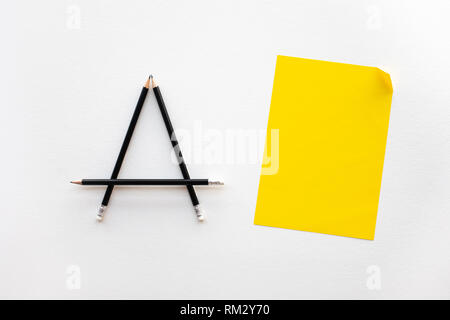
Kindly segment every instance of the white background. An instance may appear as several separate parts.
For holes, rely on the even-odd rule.
[[[1,57],[0,131],[1,137],[0,298],[222,298],[247,299],[356,298],[450,298],[450,201],[449,147],[450,127],[449,85],[450,57],[448,1],[210,1],[109,1],[105,0],[37,1],[4,1],[0,7]],[[193,178],[223,177],[227,185],[222,189],[198,188],[198,196],[208,215],[207,223],[197,223],[185,188],[116,188],[103,224],[94,221],[105,188],[72,186],[69,181],[76,178],[107,178],[110,174],[141,87],[150,72],[158,79],[175,127],[191,134],[200,126],[203,130],[195,147],[181,140],[181,146],[187,156],[213,149],[230,132],[264,132],[266,127],[277,54],[381,67],[392,76],[394,91],[375,242],[297,231],[254,226],[253,222],[262,153],[255,151],[257,160],[223,162],[223,155],[188,163]],[[149,94],[119,177],[181,177],[177,166],[170,162],[170,144],[153,94]],[[367,285],[371,270],[379,270],[380,290]],[[247,144],[260,150],[262,141]],[[237,144],[226,152],[239,153]]]

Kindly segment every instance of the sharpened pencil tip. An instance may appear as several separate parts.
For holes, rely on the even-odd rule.
[[[82,184],[81,181],[70,181],[70,183],[75,184]]]
[[[152,87],[153,88],[155,88],[157,86],[155,81],[153,75],[150,76]]]
[[[147,79],[145,84],[144,87],[148,89],[150,86],[151,78],[151,74],[150,77]]]

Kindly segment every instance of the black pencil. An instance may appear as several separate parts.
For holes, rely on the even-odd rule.
[[[150,76],[143,87],[136,106],[128,128],[123,142],[118,156],[110,179],[115,179],[117,178],[122,164],[128,147],[136,125],[141,111],[146,97],[149,89],[150,80]],[[108,205],[114,186],[110,184],[107,188],[105,193],[100,207],[97,214],[97,220],[102,222],[104,215],[105,211]]]
[[[85,185],[116,185],[139,186],[169,186],[192,185],[223,185],[224,183],[220,181],[212,181],[208,179],[84,179],[76,181],[70,181],[74,184]]]
[[[172,145],[177,157],[180,169],[182,173],[184,179],[191,179],[181,151],[166,107],[159,87],[155,82],[153,76],[151,76],[152,86],[158,105],[160,110],[168,133],[171,140]],[[204,221],[204,214],[196,194],[194,187],[191,185],[186,185],[187,189],[196,214],[199,221]]]

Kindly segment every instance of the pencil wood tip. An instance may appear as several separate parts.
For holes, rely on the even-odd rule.
[[[151,75],[147,80],[144,86],[144,87],[148,89],[150,87]]]
[[[75,184],[81,184],[81,181],[70,181],[70,183]]]
[[[150,76],[150,77],[152,85],[152,89],[153,88],[157,87],[157,85],[154,79],[153,75]]]

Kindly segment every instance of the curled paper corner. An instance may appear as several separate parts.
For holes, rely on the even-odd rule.
[[[379,68],[376,68],[378,71],[385,85],[387,90],[389,93],[393,93],[393,88],[391,79],[390,74],[386,72]]]

